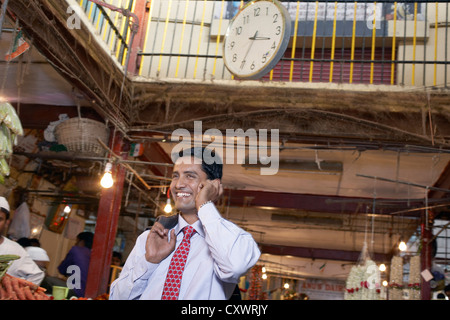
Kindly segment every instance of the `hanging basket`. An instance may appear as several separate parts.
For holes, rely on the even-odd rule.
[[[85,155],[98,156],[104,156],[106,151],[98,141],[99,138],[106,145],[108,144],[109,130],[104,123],[96,121],[91,119],[76,117],[64,121],[55,127],[55,136],[58,143],[66,146],[68,151],[80,153]]]

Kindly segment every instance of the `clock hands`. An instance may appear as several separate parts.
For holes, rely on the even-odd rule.
[[[254,36],[252,37],[248,38],[251,40],[270,40],[270,37],[260,37]]]
[[[254,42],[253,40],[250,44],[249,48],[248,48],[246,53],[242,61],[241,66],[241,68],[242,70],[246,62],[246,58],[250,50],[251,49]],[[254,37],[255,39],[258,33],[258,30],[257,30],[254,35],[254,36],[249,38],[249,39],[254,40]]]
[[[254,42],[255,41],[252,41],[250,44],[249,48],[248,48],[246,53],[242,61],[240,68],[243,69],[245,65],[246,61],[246,59],[251,49]],[[249,40],[266,40],[270,40],[270,37],[258,37],[258,29],[252,37],[249,37]]]

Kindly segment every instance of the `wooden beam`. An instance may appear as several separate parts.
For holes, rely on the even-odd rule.
[[[102,294],[107,292],[107,288],[109,280],[111,261],[113,248],[115,244],[115,240],[123,193],[126,170],[122,165],[113,165],[113,178],[115,182],[113,187],[109,189],[103,189],[99,203],[93,246],[91,251],[91,255],[85,296],[89,298],[94,298]],[[123,139],[119,133],[116,133],[113,143],[113,151],[119,155],[124,145]]]
[[[291,209],[297,209],[315,212],[342,213],[348,214],[357,213],[366,213],[366,208],[360,203],[365,203],[372,204],[374,199],[356,198],[326,195],[301,194],[274,192],[247,190],[232,190],[226,189],[223,194],[230,198],[228,200],[230,206],[238,206],[269,207]],[[401,210],[410,209],[416,206],[423,206],[423,201],[411,201],[406,200],[398,202],[388,199],[384,200],[390,205],[382,206],[383,199],[377,199],[377,203],[376,214],[387,214]],[[411,215],[419,215],[420,213],[412,211]]]
[[[161,163],[172,163],[171,159],[157,142],[153,142],[145,145],[144,154],[140,157],[142,161],[154,162]],[[148,167],[155,175],[163,177],[172,177],[172,167],[166,166],[156,166],[152,165]]]
[[[450,162],[449,162],[434,185],[432,186],[434,187],[444,189],[450,189]],[[450,194],[447,192],[432,190],[430,190],[429,195],[428,193],[428,198],[433,199],[438,199],[447,197]]]
[[[296,247],[273,245],[261,245],[260,248],[262,253],[272,254],[277,255],[289,255],[302,258],[315,259],[327,260],[346,261],[357,262],[361,254],[361,251],[350,251],[318,248]],[[392,256],[389,254],[377,253],[373,253],[371,258],[378,262],[390,262]]]

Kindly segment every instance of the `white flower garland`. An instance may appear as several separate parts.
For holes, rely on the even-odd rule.
[[[403,261],[402,257],[394,256],[391,261],[390,283],[389,284],[389,300],[403,300]]]
[[[349,275],[346,282],[346,289],[344,297],[347,300],[376,300],[380,299],[380,283],[381,279],[380,274],[378,267],[374,261],[367,259],[363,265],[356,265],[351,268]]]
[[[409,293],[410,300],[420,300],[421,298],[421,293],[420,288],[421,278],[420,274],[421,270],[421,263],[420,256],[419,255],[411,257],[410,262],[410,268],[409,281],[408,288],[410,292]]]
[[[367,260],[365,264],[364,281],[362,285],[362,293],[361,300],[379,300],[380,298],[381,278],[379,269],[375,262],[371,260]]]

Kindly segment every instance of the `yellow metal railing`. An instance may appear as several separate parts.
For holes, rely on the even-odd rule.
[[[450,48],[448,30],[450,26],[448,19],[450,10],[448,2],[410,1],[399,2],[382,0],[373,2],[351,1],[282,1],[289,11],[293,25],[290,45],[281,61],[261,81],[359,83],[374,84],[448,87],[447,75],[450,70],[447,52]],[[195,79],[199,80],[234,79],[223,63],[222,54],[222,44],[229,22],[245,1],[213,0],[151,0],[147,11],[146,24],[139,27],[146,32],[140,48],[138,69],[134,72],[144,78],[157,79]],[[101,9],[88,0],[80,0],[79,3],[112,52],[122,64],[129,48],[127,44],[131,34],[124,16],[106,9]],[[135,0],[105,0],[111,4],[134,10]]]
[[[122,271],[123,267],[122,267],[115,265],[111,265],[111,275],[109,285],[120,276],[120,272]]]
[[[127,17],[119,12],[111,10],[107,7],[101,6],[89,0],[78,0],[79,5],[85,12],[89,20],[108,47],[112,56],[113,55],[123,66],[125,64],[127,53],[129,49],[128,46],[130,39],[130,32],[129,23],[127,23]],[[134,10],[135,0],[105,0],[104,2],[115,7],[132,11]]]

